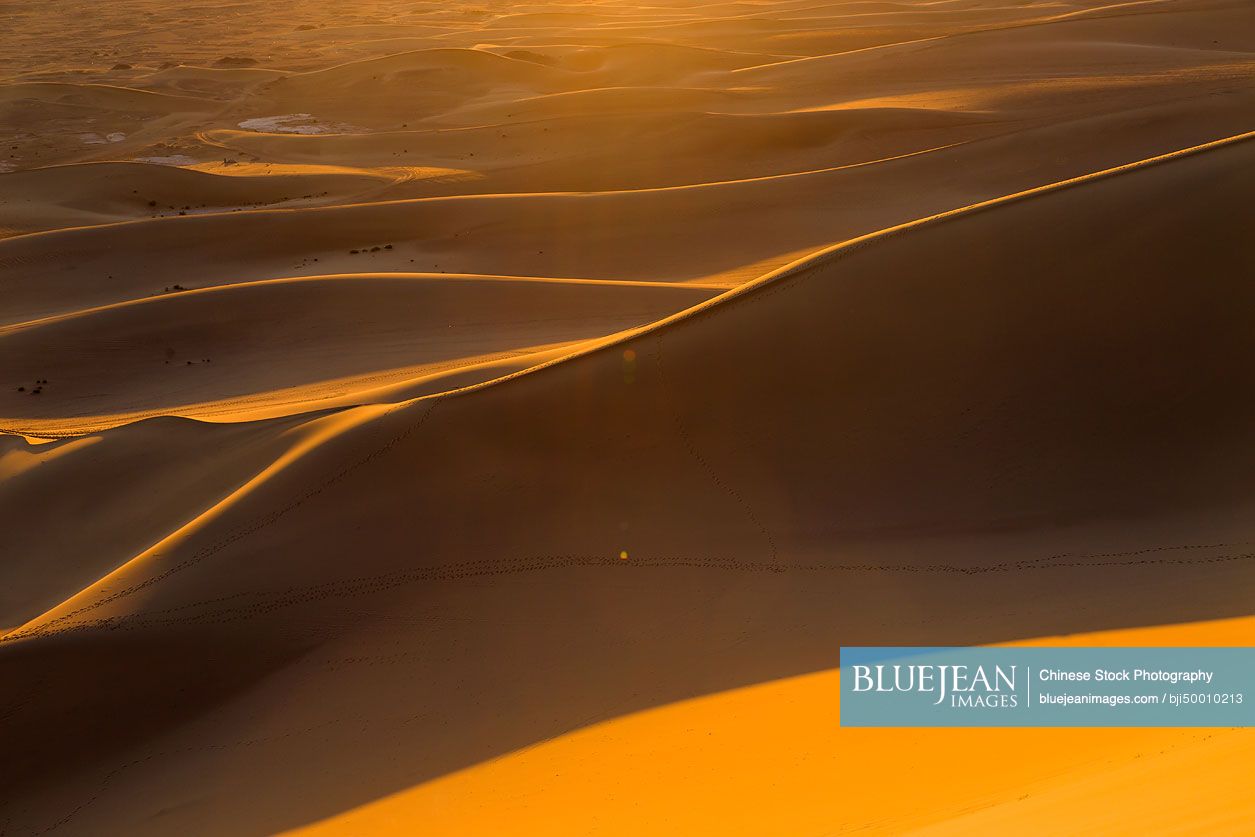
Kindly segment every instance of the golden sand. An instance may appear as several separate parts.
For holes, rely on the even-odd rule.
[[[1241,833],[1255,817],[1250,729],[848,729],[837,725],[840,645],[1249,645],[1255,643],[1255,342],[1250,209],[1255,198],[1255,23],[1246,0],[1143,0],[1113,3],[602,3],[514,6],[376,1],[351,3],[8,2],[0,47],[0,834],[442,834]]]

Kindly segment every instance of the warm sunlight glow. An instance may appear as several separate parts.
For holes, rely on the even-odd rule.
[[[868,675],[885,653],[1050,654],[1040,648],[1255,646],[1255,250],[1255,17],[1247,0],[892,0],[591,0],[579,3],[4,0],[0,23],[0,835],[397,835],[1240,834],[1255,822],[1255,737],[1230,684],[1174,696],[1187,718],[1114,714],[1085,729],[1074,716],[968,715],[860,726],[861,698],[890,701]]]

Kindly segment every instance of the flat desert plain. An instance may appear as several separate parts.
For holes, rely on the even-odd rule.
[[[1255,12],[1249,0],[785,0],[546,3],[290,0],[3,0],[0,24],[0,835],[582,834],[1243,833],[1255,818],[1253,729],[856,729],[837,726],[840,645],[1255,645]]]

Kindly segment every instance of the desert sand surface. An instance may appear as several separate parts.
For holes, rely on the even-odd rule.
[[[1247,0],[632,3],[296,2],[9,0],[0,52],[0,834],[788,834],[1243,833],[1255,819],[1251,729],[851,729],[838,726],[840,645],[1255,645],[1255,17]]]

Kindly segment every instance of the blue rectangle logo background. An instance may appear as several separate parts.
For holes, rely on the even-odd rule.
[[[1255,727],[1255,648],[1045,647],[842,647],[840,725],[854,727]]]

